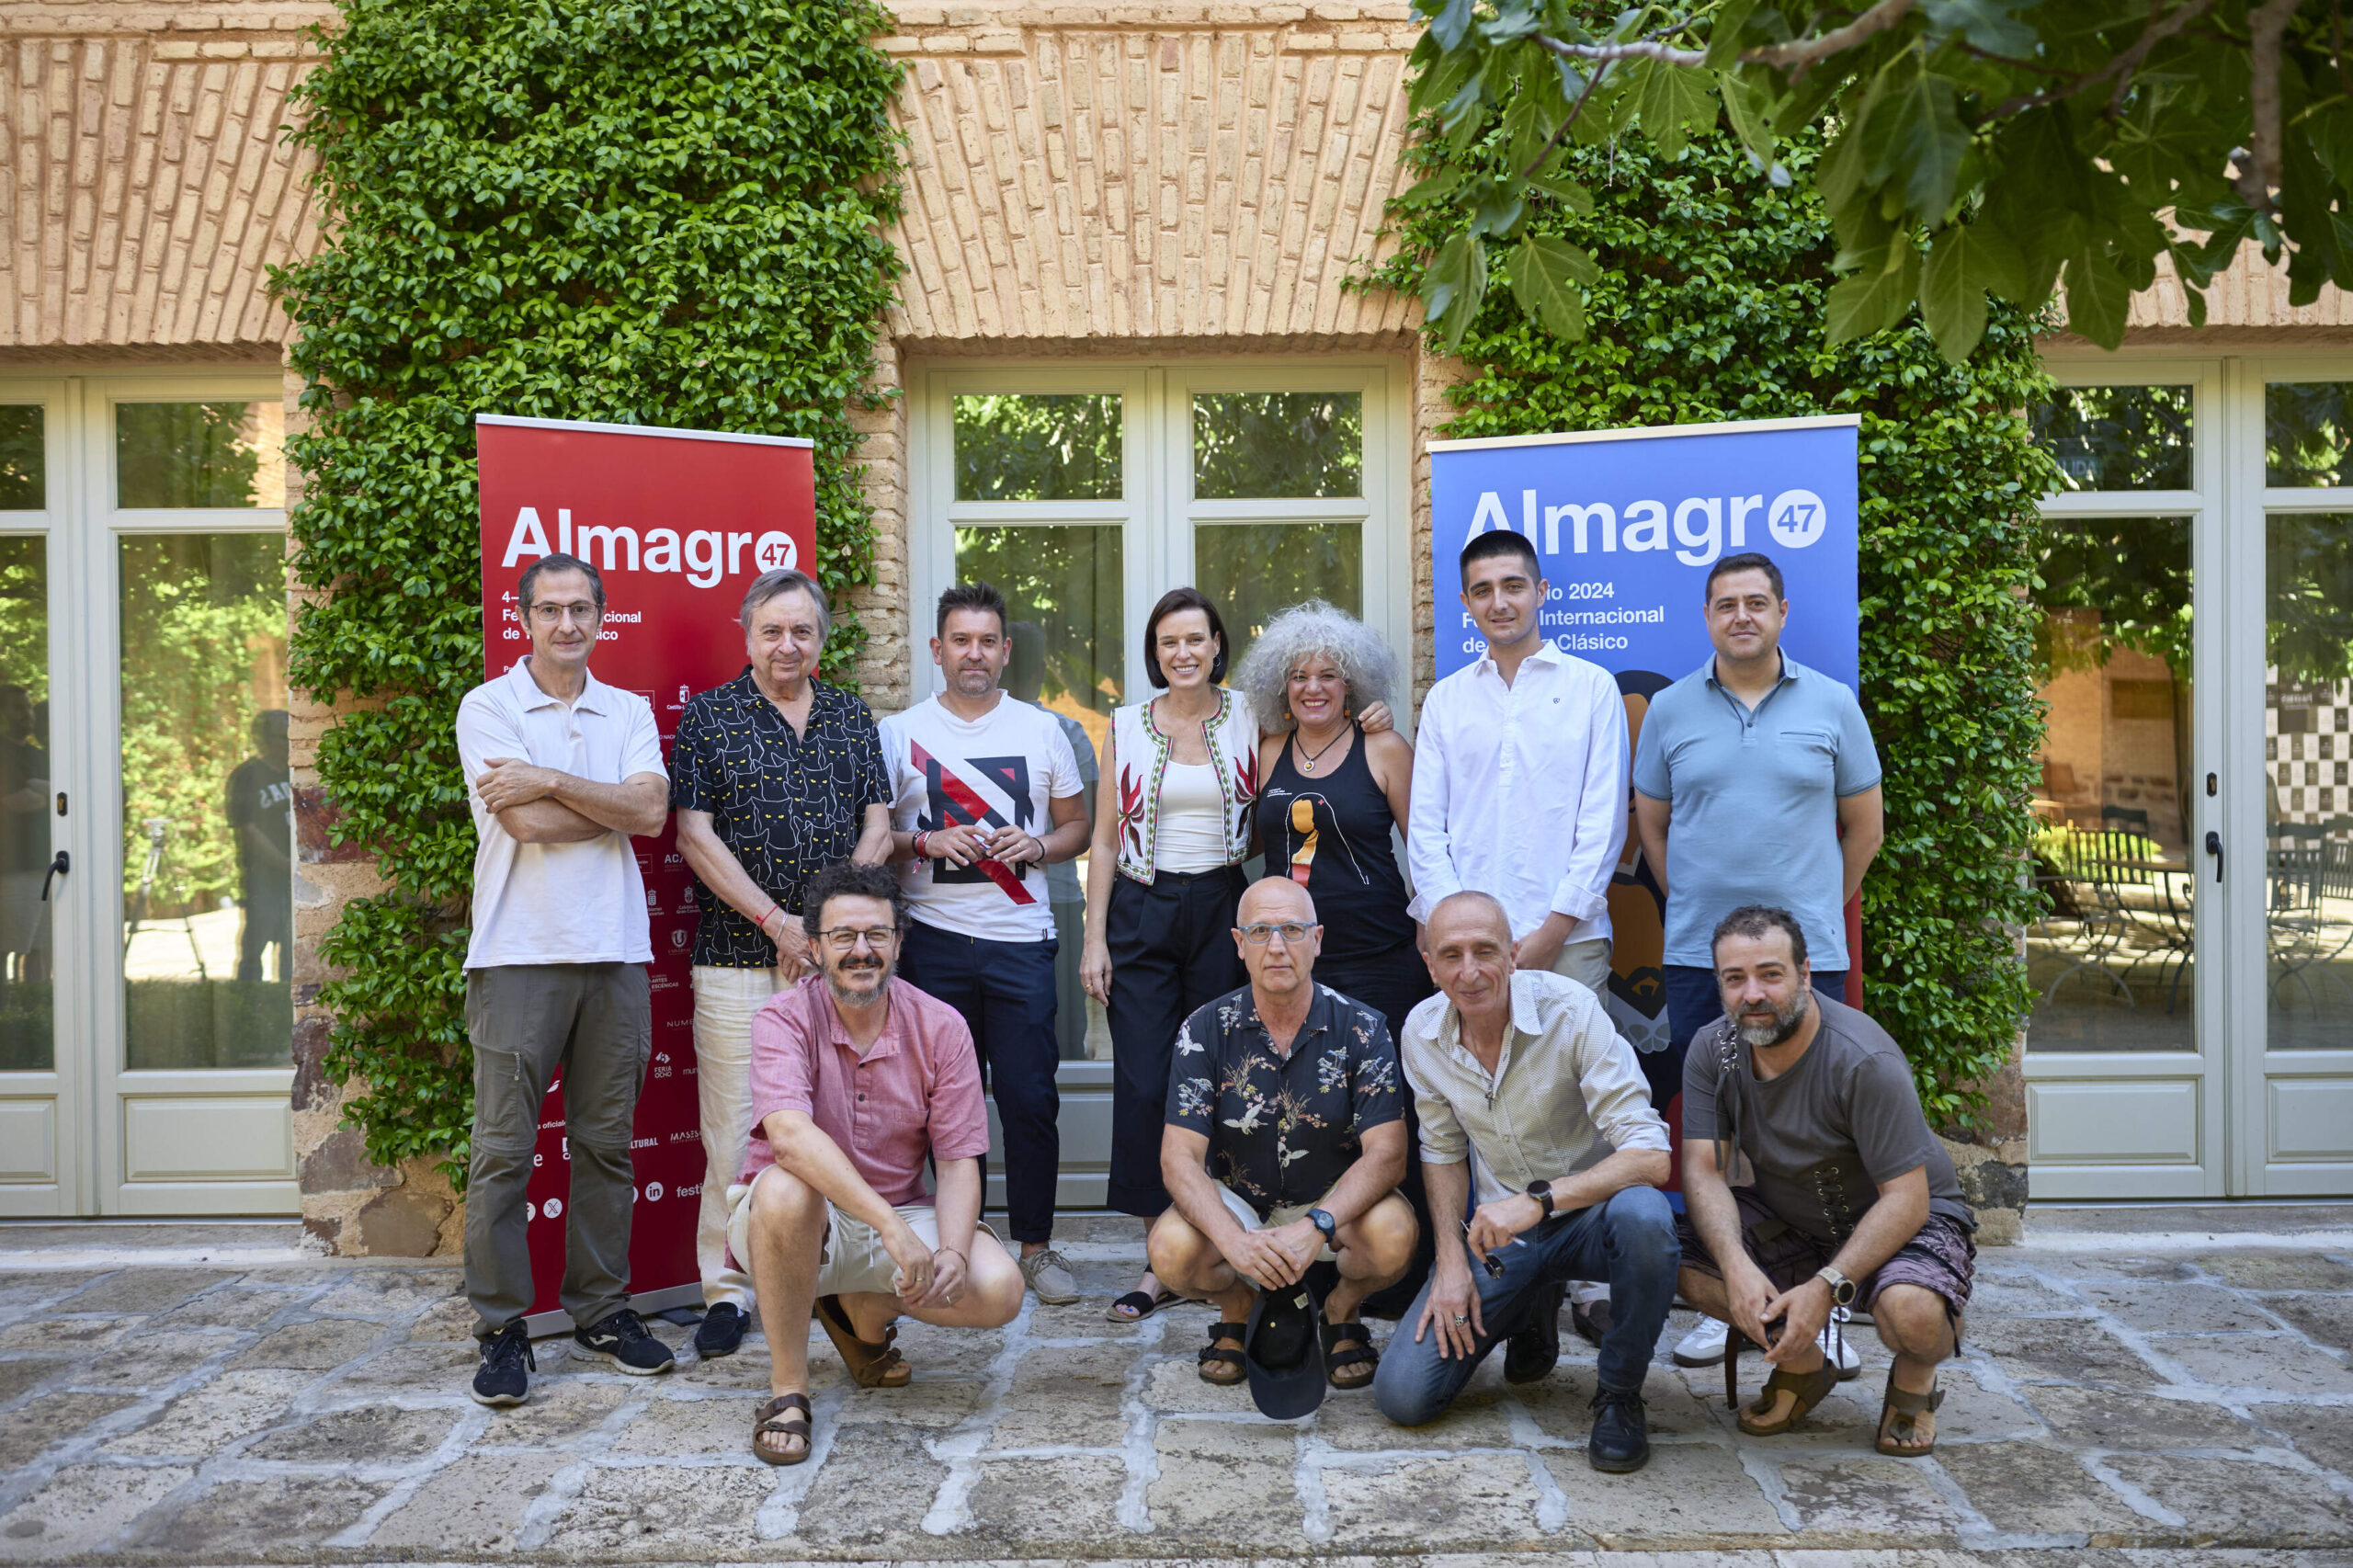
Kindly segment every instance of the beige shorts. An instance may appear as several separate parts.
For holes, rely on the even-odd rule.
[[[897,1267],[875,1230],[861,1220],[841,1211],[827,1202],[827,1231],[823,1242],[814,1294],[820,1296],[848,1293],[893,1294]],[[751,1267],[749,1243],[753,1187],[778,1167],[764,1169],[750,1186],[736,1184],[729,1188],[728,1245],[731,1255],[748,1272]],[[939,1245],[936,1210],[930,1204],[896,1205],[895,1213],[907,1223],[926,1248],[936,1252]],[[975,1228],[995,1239],[995,1232],[983,1222]]]
[[[1232,1189],[1222,1183],[1216,1183],[1217,1189],[1227,1209],[1246,1232],[1278,1228],[1304,1219],[1310,1210],[1323,1205],[1323,1198],[1300,1205],[1277,1207],[1264,1221],[1260,1221],[1252,1206]],[[1336,1256],[1328,1244],[1319,1251],[1318,1257],[1320,1261],[1336,1261]]]

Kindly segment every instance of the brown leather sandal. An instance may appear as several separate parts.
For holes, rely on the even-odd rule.
[[[1902,1458],[1925,1457],[1934,1451],[1936,1437],[1931,1429],[1923,1439],[1921,1416],[1933,1415],[1943,1403],[1944,1391],[1938,1387],[1924,1394],[1901,1389],[1894,1383],[1893,1368],[1883,1394],[1883,1404],[1875,1448],[1880,1454]]]
[[[756,1417],[752,1446],[753,1455],[770,1466],[796,1465],[806,1460],[813,1450],[811,1402],[805,1393],[796,1392],[775,1397],[761,1406]],[[801,1446],[797,1453],[780,1454],[763,1445],[762,1437],[798,1437]]]
[[[896,1326],[886,1327],[881,1343],[864,1341],[857,1334],[838,1296],[830,1295],[818,1298],[813,1305],[816,1317],[860,1388],[899,1388],[907,1385],[913,1370],[894,1346]]]
[[[1742,1433],[1754,1437],[1771,1437],[1785,1433],[1838,1386],[1837,1366],[1826,1358],[1822,1366],[1811,1373],[1793,1373],[1777,1367],[1770,1373],[1757,1399],[1741,1410],[1736,1422]],[[1779,1392],[1789,1392],[1793,1401],[1785,1417],[1772,1419]]]

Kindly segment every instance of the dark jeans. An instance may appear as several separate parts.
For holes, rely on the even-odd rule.
[[[1138,1217],[1156,1217],[1170,1202],[1160,1177],[1160,1157],[1175,1037],[1186,1018],[1199,1007],[1245,983],[1245,976],[1233,934],[1245,878],[1240,867],[1197,874],[1160,872],[1150,886],[1117,875],[1106,915],[1106,939],[1112,971],[1107,1011],[1113,1042],[1113,1139],[1107,1201],[1111,1208]]]
[[[1669,965],[1664,967],[1665,990],[1670,1027],[1670,1044],[1665,1050],[1636,1057],[1650,1084],[1653,1104],[1663,1116],[1675,1096],[1681,1092],[1688,1044],[1699,1031],[1723,1016],[1714,970],[1702,966]],[[1844,1003],[1847,971],[1813,971],[1810,985],[1817,995]]]
[[[900,976],[959,1012],[972,1033],[984,1084],[995,1098],[1002,1131],[1009,1229],[1017,1243],[1045,1243],[1051,1238],[1059,1165],[1055,959],[1059,941],[1002,942],[966,937],[914,921],[902,943]],[[985,1191],[986,1155],[982,1158]]]
[[[1652,1187],[1621,1189],[1607,1201],[1542,1223],[1491,1255],[1505,1264],[1500,1278],[1472,1267],[1483,1331],[1469,1358],[1441,1357],[1436,1324],[1415,1344],[1413,1334],[1427,1304],[1428,1287],[1413,1303],[1382,1353],[1373,1384],[1381,1414],[1401,1426],[1415,1426],[1434,1420],[1447,1409],[1491,1349],[1522,1326],[1544,1295],[1543,1286],[1573,1280],[1606,1280],[1610,1287],[1611,1327],[1598,1347],[1597,1378],[1604,1388],[1639,1391],[1674,1298],[1680,1258],[1675,1215],[1665,1195]]]
[[[1436,989],[1419,953],[1409,941],[1393,951],[1337,960],[1318,960],[1313,979],[1381,1013],[1394,1043],[1401,1040],[1405,1017]],[[1407,1128],[1408,1152],[1406,1175],[1397,1188],[1415,1212],[1418,1229],[1414,1256],[1404,1277],[1367,1297],[1362,1309],[1368,1317],[1396,1318],[1403,1314],[1426,1282],[1435,1254],[1436,1229],[1428,1210],[1419,1154],[1418,1119],[1410,1089],[1401,1096]]]
[[[531,1310],[535,1294],[527,1237],[526,1190],[533,1166],[541,1106],[551,1078],[562,1074],[568,1155],[564,1274],[558,1300],[577,1326],[590,1326],[627,1305],[631,1214],[635,1193],[631,1149],[635,1108],[647,1063],[651,1038],[649,971],[644,964],[496,966],[467,973],[466,1018],[473,1053],[475,1104],[464,1232],[464,1281],[481,1338],[496,1334]]]

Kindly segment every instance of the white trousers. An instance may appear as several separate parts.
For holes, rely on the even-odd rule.
[[[748,1275],[728,1263],[728,1188],[740,1179],[750,1128],[748,1088],[749,1030],[753,1017],[781,985],[777,969],[695,966],[691,971],[695,1004],[693,1033],[697,1060],[700,1137],[706,1163],[698,1214],[696,1253],[706,1308],[726,1301],[749,1314],[753,1309],[753,1290]]]

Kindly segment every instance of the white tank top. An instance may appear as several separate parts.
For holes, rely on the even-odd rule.
[[[1225,826],[1225,803],[1213,764],[1187,765],[1171,760],[1166,766],[1160,790],[1158,831],[1154,846],[1154,870],[1195,874],[1218,869],[1228,864]]]

